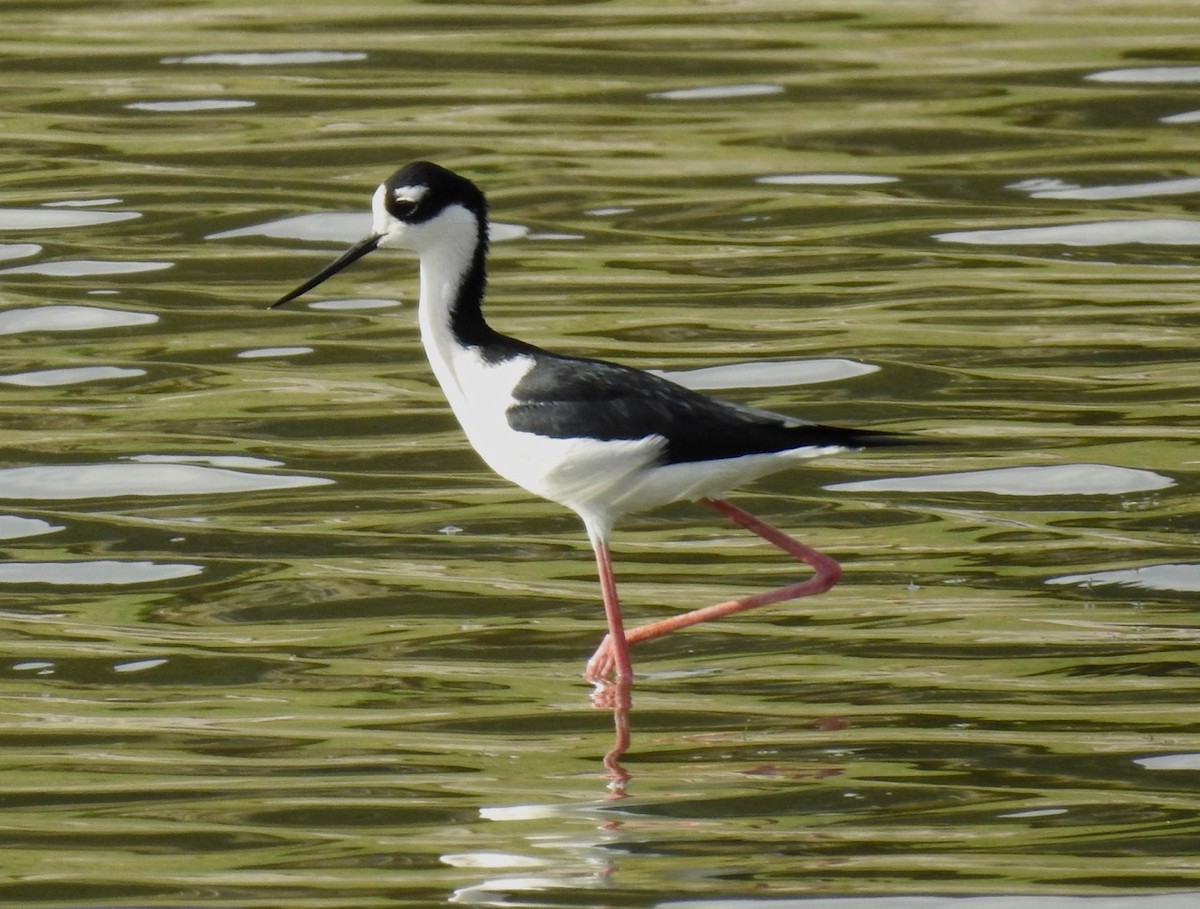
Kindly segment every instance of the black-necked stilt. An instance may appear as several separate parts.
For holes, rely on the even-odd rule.
[[[372,232],[324,269],[272,305],[277,307],[303,294],[377,247],[401,247],[417,252],[420,262],[419,327],[430,364],[469,441],[494,471],[531,492],[574,510],[583,520],[595,554],[609,631],[587,665],[589,680],[632,678],[628,646],[735,612],[826,591],[839,580],[838,563],[721,498],[728,489],[801,460],[895,440],[886,433],[830,427],[711,398],[647,372],[607,362],[553,353],[494,331],[482,316],[488,242],[487,205],[483,193],[469,180],[430,162],[416,162],[397,171],[374,191]],[[816,574],[808,580],[697,610],[625,631],[610,558],[609,539],[614,520],[627,512],[648,509],[681,499],[697,500],[812,567]]]

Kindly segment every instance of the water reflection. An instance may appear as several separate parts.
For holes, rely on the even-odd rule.
[[[622,830],[625,824],[622,813],[612,810],[613,800],[624,797],[623,770],[610,774],[611,790],[606,799],[568,804],[530,804],[507,806],[486,806],[480,809],[480,818],[493,823],[519,826],[522,841],[537,855],[514,852],[499,854],[488,852],[450,853],[440,856],[441,861],[454,867],[516,872],[497,874],[455,890],[448,902],[484,906],[510,906],[513,895],[520,894],[526,898],[539,892],[587,891],[610,885],[618,867]],[[541,873],[530,873],[529,869],[536,869]]]
[[[168,269],[172,267],[174,263],[166,262],[95,260],[62,260],[0,269],[0,275],[14,275],[29,274],[51,276],[76,277],[99,275],[131,274]]]
[[[40,584],[81,586],[141,584],[174,580],[200,574],[204,567],[193,564],[173,564],[144,561],[81,560],[66,562],[20,562],[12,561],[0,563],[0,584]]]
[[[1095,587],[1114,586],[1155,591],[1188,592],[1200,592],[1200,563],[1170,563],[1144,566],[1133,568],[1067,575],[1048,579],[1045,583],[1055,585],[1071,585],[1089,589]]]
[[[945,242],[984,245],[1058,245],[1088,247],[1131,244],[1154,245],[1200,245],[1200,221],[1172,218],[1147,218],[1134,220],[1118,220],[1064,224],[1049,226],[958,231],[936,234],[935,239]]]
[[[618,798],[626,795],[626,788],[631,776],[620,763],[631,745],[630,716],[632,704],[633,680],[625,677],[597,681],[592,696],[592,705],[598,709],[611,711],[614,725],[614,739],[612,745],[603,758],[603,764],[608,774],[611,797]]]
[[[161,63],[170,65],[221,66],[252,67],[263,66],[301,66],[360,61],[367,59],[367,54],[363,52],[323,51],[284,51],[280,52],[239,52],[212,53],[162,58]]]
[[[1129,68],[1102,71],[1089,74],[1084,77],[1087,81],[1139,84],[1187,84],[1200,82],[1200,67],[1192,66],[1151,66],[1153,67]]]
[[[48,305],[32,308],[13,308],[0,311],[0,335],[30,332],[58,332],[85,331],[152,324],[159,321],[159,317],[152,313],[108,309],[91,306],[65,305]]]
[[[125,674],[144,672],[161,667],[170,661],[166,658],[151,658],[149,659],[142,659],[119,663],[115,663],[112,668],[114,672]]]
[[[53,387],[144,376],[148,371],[138,368],[127,368],[108,366],[91,366],[42,370],[4,375],[0,375],[0,384],[28,387]]]
[[[397,300],[380,298],[349,298],[345,299],[327,299],[315,301],[308,304],[308,308],[315,310],[342,311],[370,310],[395,307],[401,305]]]
[[[227,99],[188,99],[190,100],[146,102],[131,102],[124,105],[127,109],[144,111],[173,113],[178,112],[192,112],[252,108],[256,106],[256,102],[247,100]]]
[[[655,904],[655,909],[1189,909],[1200,896],[1200,891],[1167,894],[1044,896],[1024,894],[1010,894],[990,896],[849,896],[836,898],[805,896],[792,898],[704,899],[660,902]]]
[[[981,492],[999,495],[1024,496],[1087,495],[1116,495],[1165,489],[1174,485],[1175,480],[1152,471],[1101,464],[1063,464],[1059,465],[1017,467],[858,481],[830,484],[824,488],[835,491],[878,492]]]
[[[1170,124],[1188,124],[1200,121],[1200,110],[1192,110],[1161,117],[1159,122]]]
[[[271,347],[240,351],[235,355],[240,359],[259,359],[282,358],[307,355],[315,352],[314,348],[306,346],[293,346],[291,347]]]
[[[49,204],[44,208],[0,208],[0,230],[9,230],[31,232],[113,224],[143,217],[137,212],[114,212],[88,211],[65,207],[54,207]]]
[[[684,101],[723,100],[780,94],[785,91],[784,86],[776,84],[735,84],[729,85],[704,86],[669,90],[650,93],[649,98],[660,100]]]
[[[38,244],[0,244],[0,261],[12,259],[26,258],[30,256],[36,255],[42,251],[43,247]]]
[[[1200,192],[1200,176],[1134,183],[1102,185],[1087,187],[1055,179],[1026,180],[1011,184],[1009,188],[1028,192],[1031,198],[1099,201],[1188,194]]]
[[[838,358],[734,363],[688,370],[651,370],[681,385],[696,390],[717,390],[722,389],[786,387],[837,381],[871,374],[880,370],[879,366]]]
[[[754,182],[767,185],[812,185],[835,186],[853,186],[896,183],[901,179],[897,176],[877,174],[849,173],[798,173],[796,174],[782,174],[757,177]]]
[[[0,498],[15,500],[67,500],[137,496],[204,495],[297,488],[328,484],[334,481],[323,477],[277,474],[253,474],[230,469],[186,463],[186,456],[179,463],[142,462],[74,465],[45,465],[0,469]]]
[[[1181,753],[1155,756],[1135,759],[1134,763],[1141,767],[1151,770],[1165,770],[1200,771],[1200,753]]]
[[[325,212],[306,215],[293,216],[243,228],[232,229],[211,234],[207,239],[213,240],[260,236],[264,237],[313,241],[333,241],[349,243],[358,240],[368,232],[371,226],[371,217],[369,213],[357,212]]]
[[[55,525],[40,519],[22,517],[10,515],[0,515],[0,540],[7,540],[38,536],[63,530],[63,525]]]

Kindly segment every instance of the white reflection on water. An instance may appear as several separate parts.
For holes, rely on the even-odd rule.
[[[1160,591],[1189,592],[1200,592],[1200,563],[1170,563],[1057,577],[1047,580],[1046,584],[1071,585],[1086,587],[1114,585]]]
[[[314,51],[287,51],[278,52],[211,53],[178,57],[164,57],[160,62],[164,64],[254,66],[287,65],[304,65],[328,63],[361,61],[367,58],[367,54],[362,52]]]
[[[238,352],[236,356],[241,359],[256,359],[279,358],[306,355],[314,352],[314,348],[303,346],[295,346],[291,347],[282,347],[260,348]]]
[[[20,244],[0,244],[0,260],[24,258],[40,253],[44,247],[37,244],[25,243]]]
[[[65,368],[34,371],[0,376],[0,383],[11,385],[29,387],[53,387],[113,379],[139,377],[147,374],[146,370],[138,368],[124,368],[108,366],[93,366],[89,367]]]
[[[139,463],[194,463],[205,464],[216,467],[237,468],[267,468],[283,466],[283,462],[259,457],[239,455],[198,455],[176,454],[145,454],[128,457],[127,460]]]
[[[1025,895],[967,896],[934,896],[930,895],[900,896],[762,898],[740,899],[705,899],[658,903],[655,909],[1193,909],[1199,904],[1200,892],[1162,894],[1054,896]]]
[[[761,83],[693,87],[650,93],[649,98],[664,100],[707,100],[737,98],[778,94],[783,93],[785,89],[782,85]]]
[[[0,335],[39,331],[79,331],[152,324],[160,319],[154,314],[72,305],[49,305],[33,308],[19,308],[0,311]]]
[[[541,855],[534,857],[518,853],[486,851],[447,853],[440,856],[440,861],[452,867],[514,872],[488,878],[471,885],[456,889],[448,901],[456,904],[502,906],[522,904],[519,900],[510,900],[512,895],[552,891],[582,892],[605,886],[613,870],[612,857],[604,847],[613,819],[605,813],[601,803],[587,803],[539,805],[521,805],[481,808],[480,813],[484,819],[505,822],[525,822],[569,818],[586,821],[587,827],[569,827],[570,834],[558,833],[555,826],[532,824],[525,838]],[[529,872],[532,868],[545,869],[540,875]]]
[[[1182,753],[1178,754],[1162,755],[1136,759],[1132,762],[1148,770],[1181,770],[1196,771],[1200,770],[1200,754],[1194,753]]]
[[[1200,176],[1174,179],[1124,184],[1103,185],[1086,187],[1054,179],[1030,180],[1012,184],[1007,188],[1025,191],[1033,198],[1088,200],[1106,200],[1186,194],[1200,192]]]
[[[41,519],[26,518],[10,515],[0,515],[0,539],[16,539],[47,534],[64,529],[62,525],[53,525]]]
[[[191,100],[149,102],[134,102],[124,105],[127,109],[154,112],[196,112],[214,110],[221,110],[251,108],[256,106],[256,102],[248,100],[222,99],[195,99]]]
[[[679,384],[694,390],[736,388],[766,388],[837,381],[877,372],[880,367],[840,358],[777,361],[747,362],[679,371],[654,371]]]
[[[1200,110],[1193,110],[1171,115],[1164,116],[1160,118],[1160,122],[1168,124],[1185,124],[1200,121]]]
[[[0,230],[14,230],[31,231],[91,226],[107,224],[140,218],[141,214],[137,212],[81,211],[68,208],[48,208],[0,208]]]
[[[126,463],[121,464],[53,465],[0,469],[0,498],[16,500],[65,500],[127,496],[160,496],[199,495],[294,488],[329,484],[334,481],[326,478],[296,475],[256,474],[193,464],[171,463]]]
[[[245,237],[263,237],[312,241],[335,241],[349,243],[356,241],[367,234],[371,228],[371,213],[365,210],[361,212],[325,212],[289,217],[247,227],[218,232],[207,236],[209,240]]]
[[[546,867],[551,861],[510,853],[484,852],[443,854],[439,860],[453,867],[476,868],[513,868]]]
[[[986,245],[1032,245],[1099,246],[1133,244],[1168,245],[1200,245],[1200,221],[1184,219],[1158,218],[1159,219],[1118,220],[1055,225],[1049,226],[948,232],[934,235],[935,239],[946,242]]]
[[[316,310],[328,310],[347,311],[389,308],[401,305],[399,301],[391,299],[375,298],[347,298],[341,299],[321,300],[308,304],[308,308]]]
[[[48,675],[53,674],[54,663],[42,660],[28,660],[13,664],[10,668],[15,671],[28,672],[34,672],[40,675]]]
[[[797,173],[762,176],[755,179],[756,183],[772,185],[865,185],[899,182],[899,177],[877,174],[847,173]]]
[[[1109,465],[1080,463],[1045,466],[1030,466],[859,481],[828,485],[824,489],[839,491],[960,492],[976,492],[1019,496],[1114,495],[1163,489],[1174,485],[1174,480],[1151,471]]]
[[[1129,83],[1200,83],[1200,66],[1163,66],[1158,67],[1129,68],[1103,71],[1089,74],[1083,78],[1089,81]]]
[[[120,663],[116,664],[112,667],[114,672],[123,673],[132,673],[141,672],[160,667],[169,661],[165,658],[149,658]]]
[[[61,207],[64,208],[88,208],[103,205],[113,205],[122,203],[124,199],[120,197],[103,197],[101,198],[93,198],[69,199],[52,201],[43,203],[44,207],[49,208]]]
[[[161,270],[173,267],[174,263],[163,261],[126,261],[81,259],[47,262],[14,267],[0,270],[0,274],[33,274],[49,276],[77,277],[95,275],[127,274]]]
[[[98,560],[70,562],[0,562],[0,583],[35,583],[59,585],[121,585],[164,581],[197,575],[204,570],[200,565],[181,563],[174,564],[137,561]]]

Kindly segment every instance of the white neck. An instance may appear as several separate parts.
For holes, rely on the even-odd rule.
[[[478,310],[480,300],[463,297],[464,284],[475,261],[478,241],[478,223],[470,212],[458,207],[449,209],[428,227],[436,230],[418,250],[420,259],[420,284],[418,318],[422,342],[434,373],[453,408],[458,411],[463,400],[463,393],[455,365],[464,349],[454,331],[456,319],[483,319]]]

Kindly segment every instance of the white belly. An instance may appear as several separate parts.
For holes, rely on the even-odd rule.
[[[722,496],[728,489],[798,461],[837,450],[817,447],[727,459],[662,465],[659,458],[666,443],[660,435],[633,440],[599,440],[587,438],[555,438],[513,430],[506,416],[514,401],[510,391],[535,364],[531,357],[516,357],[494,365],[484,363],[475,350],[454,350],[451,360],[434,366],[444,391],[472,446],[496,473],[536,495],[575,510],[592,530],[606,533],[615,518],[626,513],[654,508],[678,500]]]
[[[533,366],[533,359],[519,356],[497,365],[485,365],[474,350],[456,352],[451,365],[452,376],[441,385],[472,446],[496,473],[540,497],[562,504],[582,514],[609,510],[621,490],[636,485],[640,476],[655,463],[664,442],[660,439],[601,441],[583,438],[555,438],[513,430],[507,419],[508,409],[515,403],[510,391]]]

